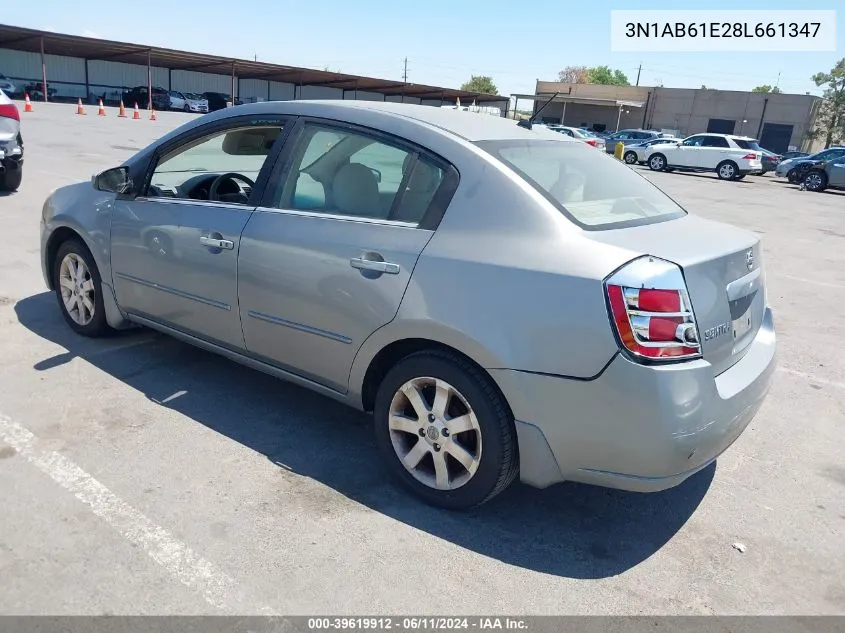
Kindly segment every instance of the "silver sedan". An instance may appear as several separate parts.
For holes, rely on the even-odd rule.
[[[496,496],[517,478],[539,488],[569,479],[639,492],[673,487],[714,461],[743,432],[767,393],[775,365],[775,334],[766,296],[760,244],[755,234],[693,216],[641,176],[615,159],[562,135],[525,127],[505,118],[424,106],[348,101],[297,101],[253,104],[222,110],[183,125],[115,168],[50,194],[40,219],[43,274],[69,326],[83,336],[101,336],[120,328],[147,326],[372,413],[378,446],[389,472],[428,503],[450,508],[468,508]]]

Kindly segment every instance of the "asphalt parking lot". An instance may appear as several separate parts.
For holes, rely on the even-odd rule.
[[[845,614],[845,345],[845,193],[806,193],[769,175],[724,183],[713,175],[642,172],[693,212],[755,231],[763,238],[769,295],[779,336],[779,368],[770,396],[746,432],[717,463],[673,490],[646,496],[566,483],[540,492],[517,484],[490,504],[470,513],[454,514],[425,507],[392,486],[378,462],[368,418],[324,398],[149,331],[133,331],[105,340],[86,340],[71,333],[40,276],[38,227],[41,207],[50,190],[114,165],[190,116],[160,112],[156,121],[96,117],[96,107],[77,117],[74,106],[35,104],[36,112],[22,115],[26,157],[24,180],[19,193],[0,197],[0,558],[1,614],[198,614],[203,613],[366,614]]]

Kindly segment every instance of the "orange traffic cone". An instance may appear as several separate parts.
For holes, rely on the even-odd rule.
[[[134,111],[132,119],[137,120],[141,119],[138,103],[137,105],[137,101],[134,106]]]
[[[118,117],[122,118],[126,118],[127,116],[125,107],[123,102],[122,99],[120,101]]]
[[[156,121],[157,119],[154,108],[152,108],[151,111],[150,120],[152,121]]]
[[[106,113],[102,99],[99,99],[98,116],[106,116]]]
[[[28,93],[25,93],[25,112],[33,112],[33,108],[31,103],[30,98]]]
[[[86,113],[83,107],[81,99],[82,98],[78,99],[78,104],[76,114],[79,115],[86,115]]]

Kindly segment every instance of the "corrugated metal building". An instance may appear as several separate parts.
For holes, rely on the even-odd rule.
[[[238,98],[243,101],[310,99],[353,99],[401,102],[437,106],[455,104],[458,99],[467,104],[472,102],[497,107],[506,115],[510,99],[506,97],[431,86],[202,54],[9,26],[0,24],[0,72],[13,80],[21,93],[27,89],[34,99],[67,100],[83,99],[93,103],[100,97],[114,104],[125,91],[140,86],[160,87],[169,90],[194,93],[215,92]]]
[[[681,137],[703,132],[739,134],[758,138],[762,146],[776,152],[784,152],[791,148],[813,151],[822,147],[823,143],[809,138],[808,132],[813,129],[821,98],[811,95],[654,87],[610,86],[537,81],[535,95],[511,95],[518,98],[533,99],[535,111],[556,93],[560,93],[539,115],[544,121],[602,130],[641,128],[670,131]]]

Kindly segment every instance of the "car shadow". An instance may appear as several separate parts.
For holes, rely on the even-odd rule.
[[[369,417],[340,403],[149,330],[128,330],[103,339],[87,339],[73,333],[62,318],[52,293],[45,292],[19,301],[14,308],[20,323],[34,334],[62,347],[67,351],[35,363],[34,370],[46,373],[78,357],[143,394],[160,406],[172,409],[262,454],[280,467],[320,482],[368,508],[467,549],[518,567],[570,578],[597,579],[620,574],[652,556],[681,529],[697,508],[713,481],[715,463],[677,487],[660,493],[637,494],[566,482],[541,491],[517,483],[490,503],[466,512],[447,512],[422,504],[389,481],[387,471],[379,463]]]

